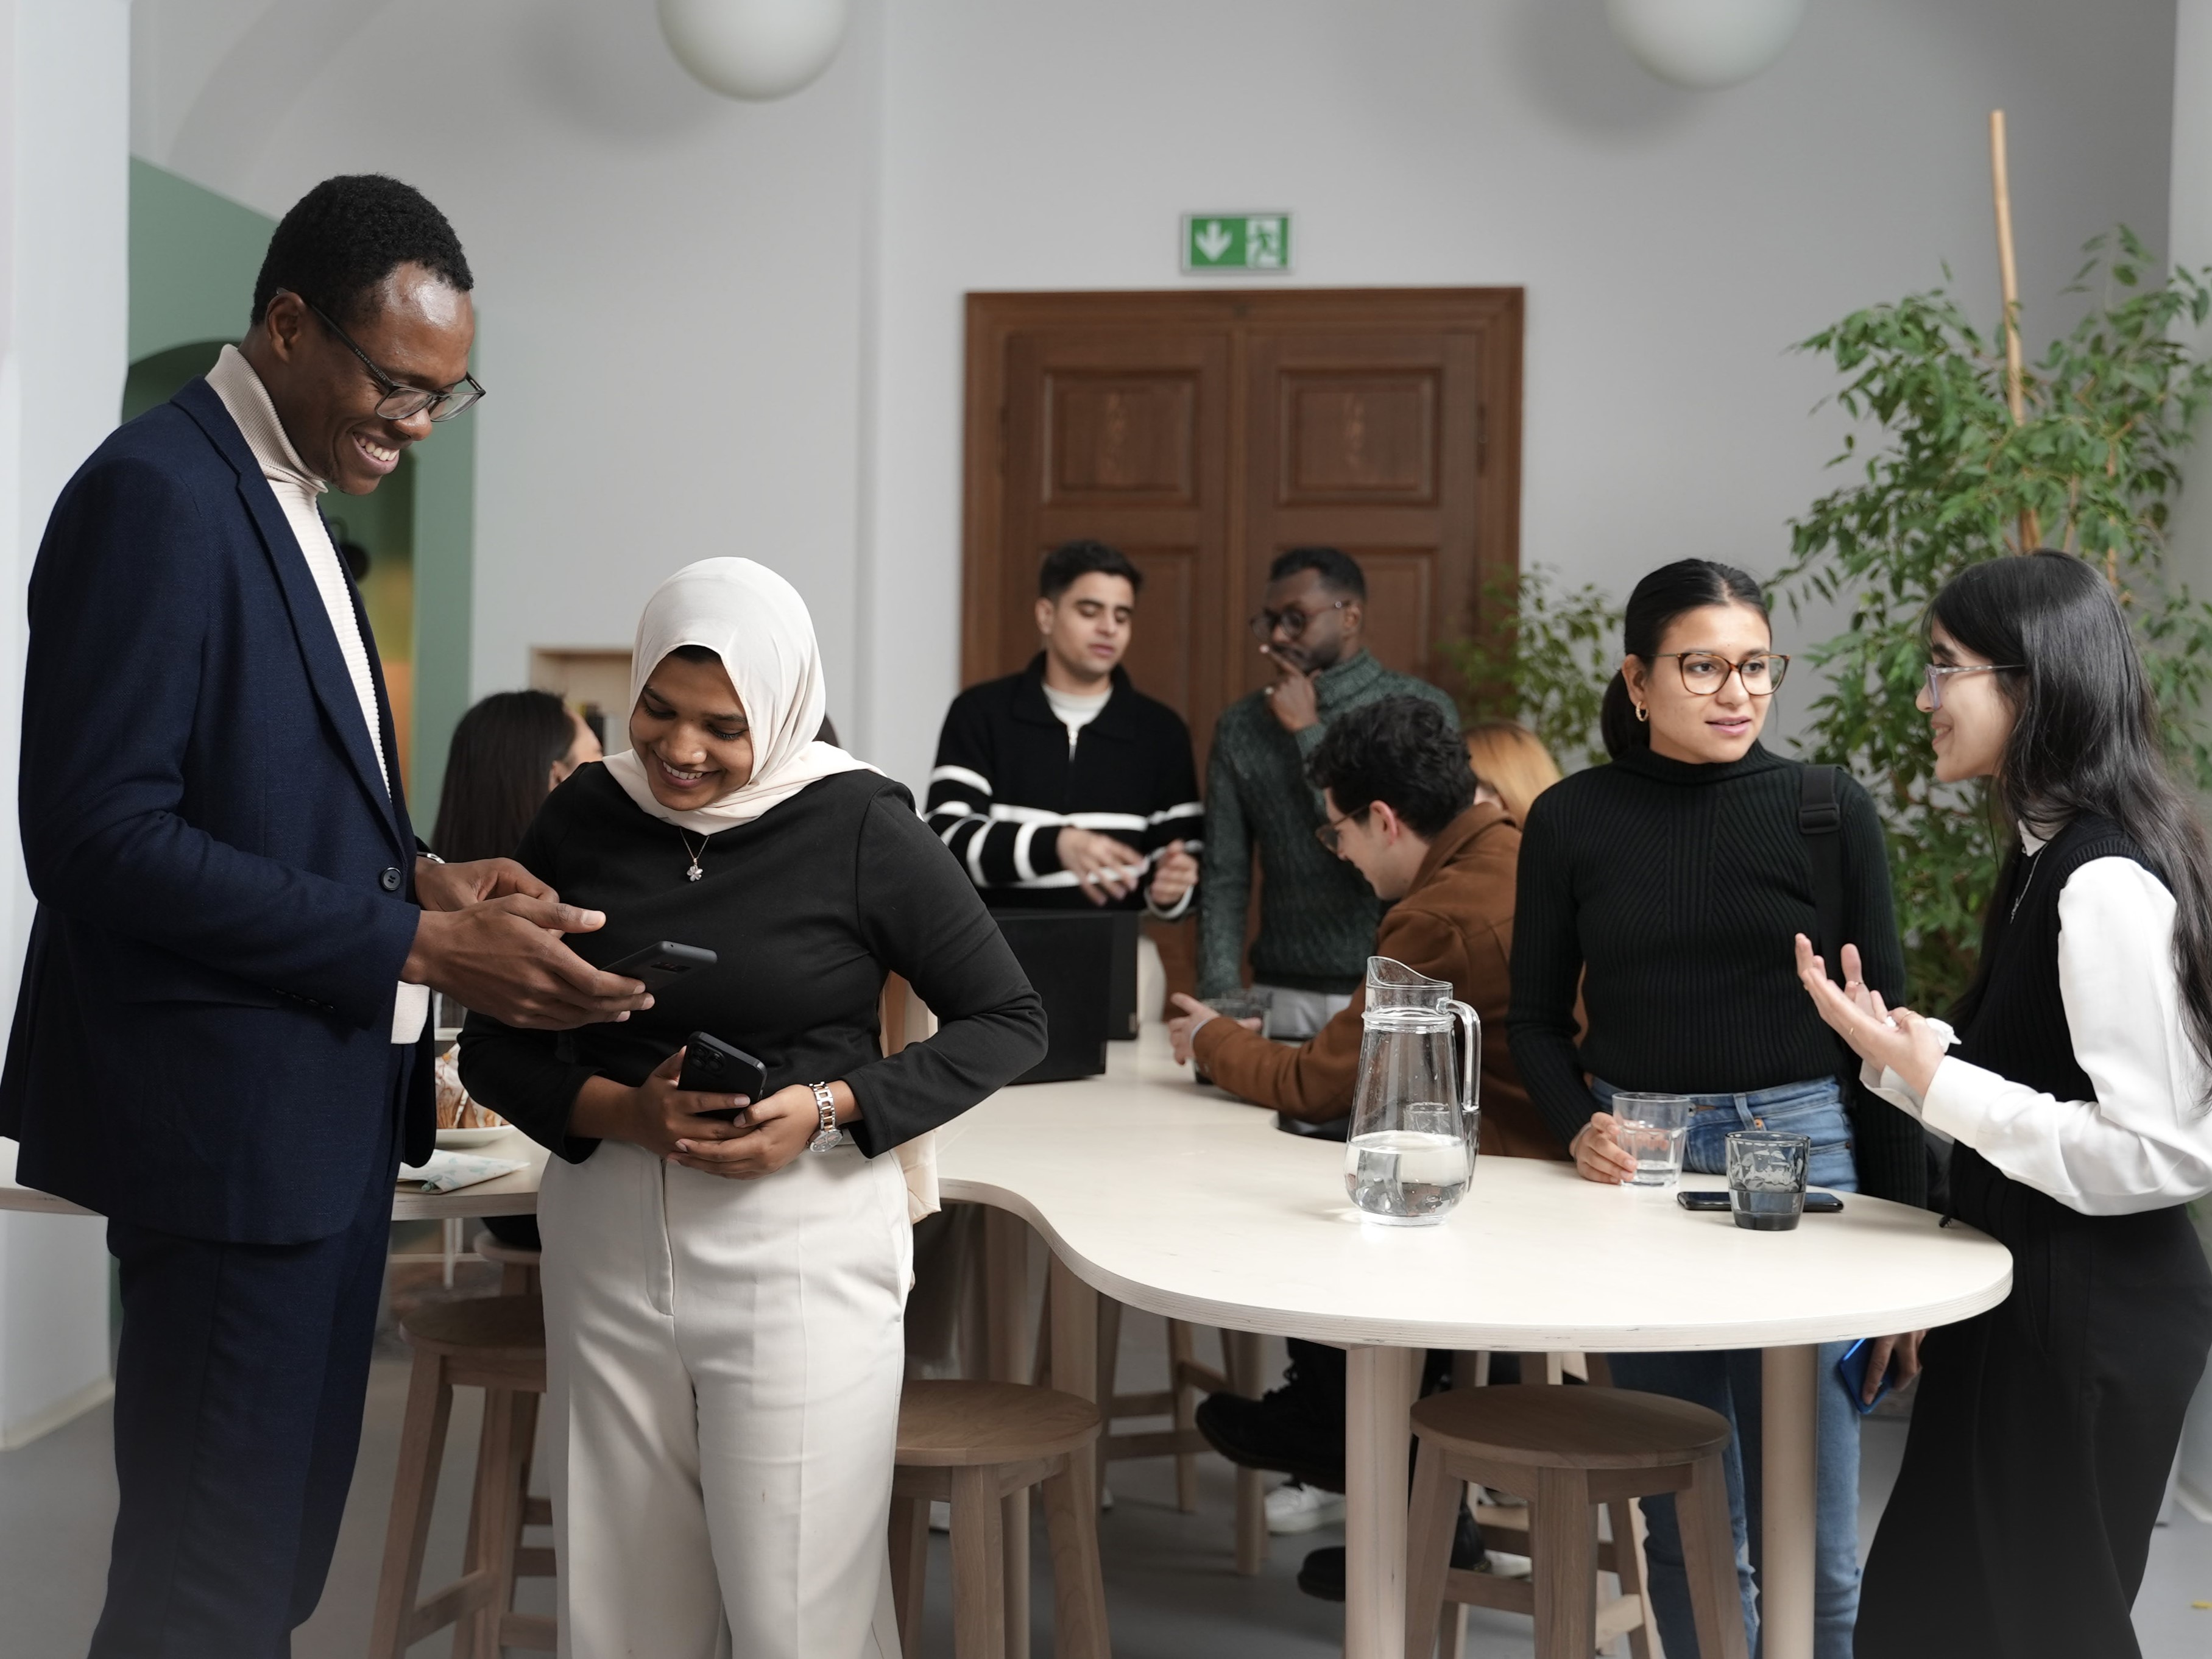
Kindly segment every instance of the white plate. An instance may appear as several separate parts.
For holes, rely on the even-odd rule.
[[[459,1151],[480,1147],[509,1133],[511,1126],[485,1127],[440,1129],[436,1133],[436,1144],[441,1149]]]

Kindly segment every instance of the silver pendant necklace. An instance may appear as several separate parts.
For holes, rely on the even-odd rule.
[[[2018,912],[2033,883],[2041,854],[2045,848],[2039,848],[2036,852],[2028,856],[2027,874],[2008,914],[2008,925],[2016,920]]]
[[[687,880],[695,883],[702,879],[703,873],[700,861],[708,838],[703,836],[699,848],[693,850],[687,834],[678,826],[679,837],[683,842],[690,860],[686,874]]]

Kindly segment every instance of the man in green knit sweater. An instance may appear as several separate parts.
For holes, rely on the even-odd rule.
[[[1457,720],[1452,699],[1425,682],[1385,669],[1363,647],[1366,581],[1357,562],[1334,548],[1300,548],[1282,554],[1272,567],[1263,608],[1251,625],[1277,675],[1273,684],[1231,704],[1218,722],[1208,768],[1204,872],[1200,888],[1199,991],[1202,1000],[1241,988],[1254,847],[1263,874],[1260,928],[1250,950],[1255,986],[1273,993],[1268,1029],[1274,1036],[1303,1040],[1315,1033],[1363,982],[1382,906],[1364,878],[1321,845],[1315,832],[1326,822],[1323,804],[1304,775],[1306,761],[1336,715],[1388,696],[1425,696]]]

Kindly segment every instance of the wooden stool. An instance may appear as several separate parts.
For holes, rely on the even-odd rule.
[[[455,1659],[497,1659],[507,1646],[552,1653],[556,1646],[554,1620],[512,1610],[516,1577],[554,1575],[551,1550],[520,1547],[523,1525],[550,1521],[550,1507],[527,1499],[527,1489],[538,1401],[548,1385],[542,1303],[534,1294],[432,1304],[407,1313],[400,1322],[416,1352],[369,1647],[370,1659],[402,1659],[411,1646],[438,1629],[455,1626]],[[482,1387],[485,1401],[462,1577],[417,1604],[423,1559],[455,1387]]]
[[[471,1249],[480,1258],[501,1267],[501,1295],[505,1296],[535,1295],[539,1292],[542,1252],[504,1243],[486,1230],[478,1230],[472,1241]]]
[[[1091,1483],[1077,1479],[1076,1459],[1089,1456],[1102,1425],[1097,1407],[1067,1393],[1013,1383],[960,1380],[912,1380],[904,1385],[900,1411],[890,1532],[893,1594],[903,1653],[917,1659],[927,1547],[927,1505],[932,1499],[950,1499],[957,1659],[1003,1659],[1006,1645],[1003,1497],[1041,1483],[1054,1565],[1054,1653],[1060,1659],[1110,1659]]]
[[[1524,1386],[1449,1390],[1417,1401],[1411,1413],[1419,1452],[1409,1519],[1407,1620],[1408,1659],[1433,1653],[1445,1600],[1534,1615],[1538,1659],[1587,1659],[1598,1646],[1627,1632],[1637,1659],[1648,1659],[1652,1626],[1632,1499],[1674,1492],[1700,1650],[1709,1659],[1747,1659],[1723,1462],[1730,1431],[1725,1419],[1701,1407],[1657,1395],[1613,1389]],[[1510,1580],[1449,1567],[1455,1517],[1468,1482],[1526,1498],[1532,1580]],[[1623,1595],[1598,1607],[1594,1575],[1608,1568],[1620,1577]],[[1592,1506],[1608,1507],[1612,1547],[1599,1550]]]

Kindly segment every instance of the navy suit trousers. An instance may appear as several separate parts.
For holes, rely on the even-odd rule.
[[[292,1630],[313,1613],[332,1557],[355,1464],[388,1247],[403,1051],[394,1048],[390,1123],[350,1223],[336,1234],[300,1244],[270,1245],[198,1239],[111,1220],[108,1245],[119,1264],[123,1316],[114,1409],[115,1452],[120,1499],[105,1607],[90,1649],[91,1659],[287,1659]]]

